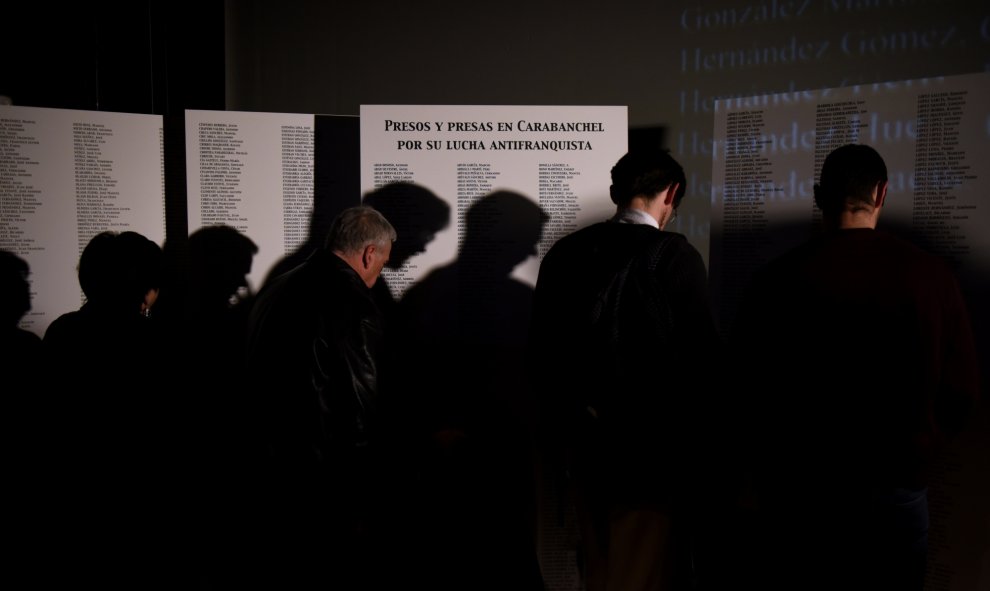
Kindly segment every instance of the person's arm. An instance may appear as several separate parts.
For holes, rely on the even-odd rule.
[[[354,305],[350,311],[327,311],[334,317],[314,341],[312,379],[319,402],[325,441],[335,441],[346,446],[362,447],[368,444],[378,395],[378,382],[379,350],[382,333],[381,319],[373,314],[369,299],[368,306]]]
[[[938,377],[938,389],[934,403],[935,419],[942,434],[950,438],[961,431],[967,418],[979,397],[980,381],[977,352],[969,314],[957,281],[951,276],[948,281],[948,290],[940,302],[943,308],[940,360]]]

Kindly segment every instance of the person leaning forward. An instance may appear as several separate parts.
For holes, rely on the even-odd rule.
[[[372,588],[374,570],[369,567],[377,530],[372,523],[376,510],[379,444],[378,369],[383,320],[370,292],[387,260],[396,234],[390,223],[376,210],[364,206],[346,209],[333,220],[325,245],[299,266],[273,280],[259,294],[249,320],[247,364],[255,408],[256,450],[265,476],[260,486],[265,525],[272,534],[261,541],[262,555],[249,567],[262,569],[261,578],[271,575],[273,586],[286,586],[285,576],[294,578],[290,587],[339,583],[346,588]]]
[[[681,234],[665,231],[685,194],[684,169],[665,151],[628,152],[612,168],[611,198],[618,208],[612,219],[581,229],[559,240],[543,259],[536,287],[531,339],[533,372],[544,403],[544,443],[568,481],[578,514],[585,581],[588,591],[673,589],[684,585],[690,577],[688,500],[692,495],[699,435],[696,405],[705,394],[719,342],[709,308],[706,271],[700,254]]]

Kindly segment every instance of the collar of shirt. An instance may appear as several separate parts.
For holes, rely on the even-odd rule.
[[[660,230],[658,221],[644,211],[637,209],[625,208],[627,209],[620,209],[611,220],[618,223],[641,224],[650,225]]]

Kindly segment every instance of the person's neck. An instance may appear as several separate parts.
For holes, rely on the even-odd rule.
[[[614,219],[627,223],[645,224],[660,228],[659,223],[654,216],[647,211],[641,208],[627,207],[618,207]]]
[[[623,208],[637,210],[647,214],[656,221],[659,227],[662,227],[661,219],[662,215],[662,199],[658,197],[648,201],[644,197],[636,196]]]
[[[877,217],[874,210],[873,212],[858,211],[854,212],[846,211],[841,214],[839,220],[839,229],[875,229],[877,224]]]

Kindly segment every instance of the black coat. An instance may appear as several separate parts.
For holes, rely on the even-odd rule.
[[[531,349],[533,369],[543,399],[548,436],[586,458],[580,461],[600,465],[615,498],[630,501],[667,493],[672,482],[683,481],[684,471],[696,460],[702,408],[711,407],[713,368],[717,366],[718,338],[709,309],[705,269],[699,253],[679,234],[664,232],[647,225],[604,222],[586,228],[559,240],[543,259],[535,295]]]
[[[277,458],[291,461],[318,462],[344,449],[367,445],[374,430],[378,388],[378,352],[382,335],[382,318],[369,290],[356,272],[330,251],[318,251],[301,265],[276,279],[259,294],[250,319],[247,357],[249,381],[256,405],[260,431],[266,451]]]

